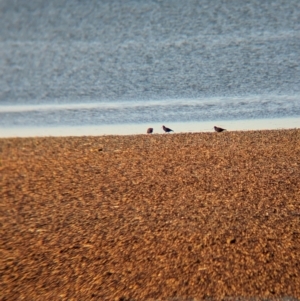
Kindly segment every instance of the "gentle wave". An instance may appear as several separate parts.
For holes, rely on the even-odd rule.
[[[185,99],[154,101],[140,101],[85,103],[58,104],[54,105],[44,105],[0,106],[0,126],[4,127],[11,126],[59,126],[64,125],[71,126],[82,125],[117,124],[155,122],[188,122],[195,121],[228,120],[270,118],[295,117],[300,116],[300,98],[298,95],[288,96],[272,96],[215,98],[203,99]]]
[[[107,102],[103,101],[99,102],[76,103],[48,104],[35,104],[13,105],[0,105],[0,114],[3,113],[39,111],[54,111],[94,109],[117,109],[121,110],[125,108],[135,108],[142,107],[146,108],[155,107],[181,107],[179,106],[200,107],[226,106],[230,105],[235,106],[251,106],[256,105],[263,107],[268,104],[288,106],[300,104],[300,95],[259,95],[261,96],[253,95],[255,96],[241,97],[217,97],[193,99],[177,99],[155,100],[137,100],[113,102],[111,101]]]

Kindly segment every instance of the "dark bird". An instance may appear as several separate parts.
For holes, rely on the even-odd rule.
[[[169,128],[168,128],[163,125],[162,127],[165,132],[169,133],[170,132],[175,132]]]
[[[152,134],[153,132],[153,128],[148,128],[147,130],[147,134]]]
[[[227,130],[219,127],[214,126],[215,131],[217,132],[221,132]]]

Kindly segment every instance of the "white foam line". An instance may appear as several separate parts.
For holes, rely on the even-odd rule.
[[[221,44],[230,42],[234,41],[245,42],[260,40],[266,41],[267,40],[272,40],[292,38],[299,38],[300,34],[298,31],[290,30],[282,30],[280,31],[259,31],[248,33],[231,34],[227,34],[213,35],[202,34],[194,35],[190,37],[182,36],[178,36],[177,40],[169,38],[165,38],[158,41],[154,38],[147,41],[152,45],[157,45],[155,46],[163,45],[167,43],[172,44],[181,44],[188,41],[198,40],[202,40],[207,41],[209,38],[209,45],[213,39],[215,44]],[[137,38],[139,39],[133,41],[125,42],[121,45],[117,42],[112,41],[108,42],[90,41],[53,41],[49,42],[44,40],[20,41],[15,41],[10,40],[6,41],[0,41],[0,46],[6,47],[9,46],[31,46],[36,47],[38,46],[55,47],[59,46],[64,47],[68,45],[80,46],[85,45],[88,47],[94,46],[95,47],[111,47],[111,45],[115,45],[119,47],[126,48],[131,45],[135,45],[139,47],[145,45],[144,40],[140,41],[142,38]]]
[[[5,113],[37,111],[54,111],[65,110],[88,109],[98,108],[99,109],[104,108],[102,109],[116,108],[120,109],[125,108],[161,106],[176,106],[183,105],[196,106],[200,104],[204,104],[211,105],[217,104],[219,105],[225,102],[240,102],[238,101],[247,102],[258,102],[264,100],[294,100],[299,99],[299,95],[268,95],[259,95],[235,97],[225,97],[197,98],[192,98],[156,100],[146,100],[130,101],[108,102],[102,102],[98,103],[94,102],[88,103],[80,103],[58,104],[40,104],[18,105],[0,105],[0,113]]]

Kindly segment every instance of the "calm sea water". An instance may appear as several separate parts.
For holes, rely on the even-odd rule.
[[[279,0],[269,1],[251,0],[246,2],[217,0],[213,1],[150,0],[140,1],[83,1],[65,0],[43,1],[1,0],[0,8],[0,133],[13,128],[71,127],[104,126],[109,133],[109,125],[203,122],[291,118],[296,121],[295,128],[300,126],[300,0]]]

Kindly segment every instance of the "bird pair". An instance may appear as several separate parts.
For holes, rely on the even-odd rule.
[[[169,132],[175,132],[169,128],[168,128],[163,125],[162,127],[164,131],[168,133]],[[148,128],[147,130],[147,134],[152,134],[153,132],[153,128]]]

